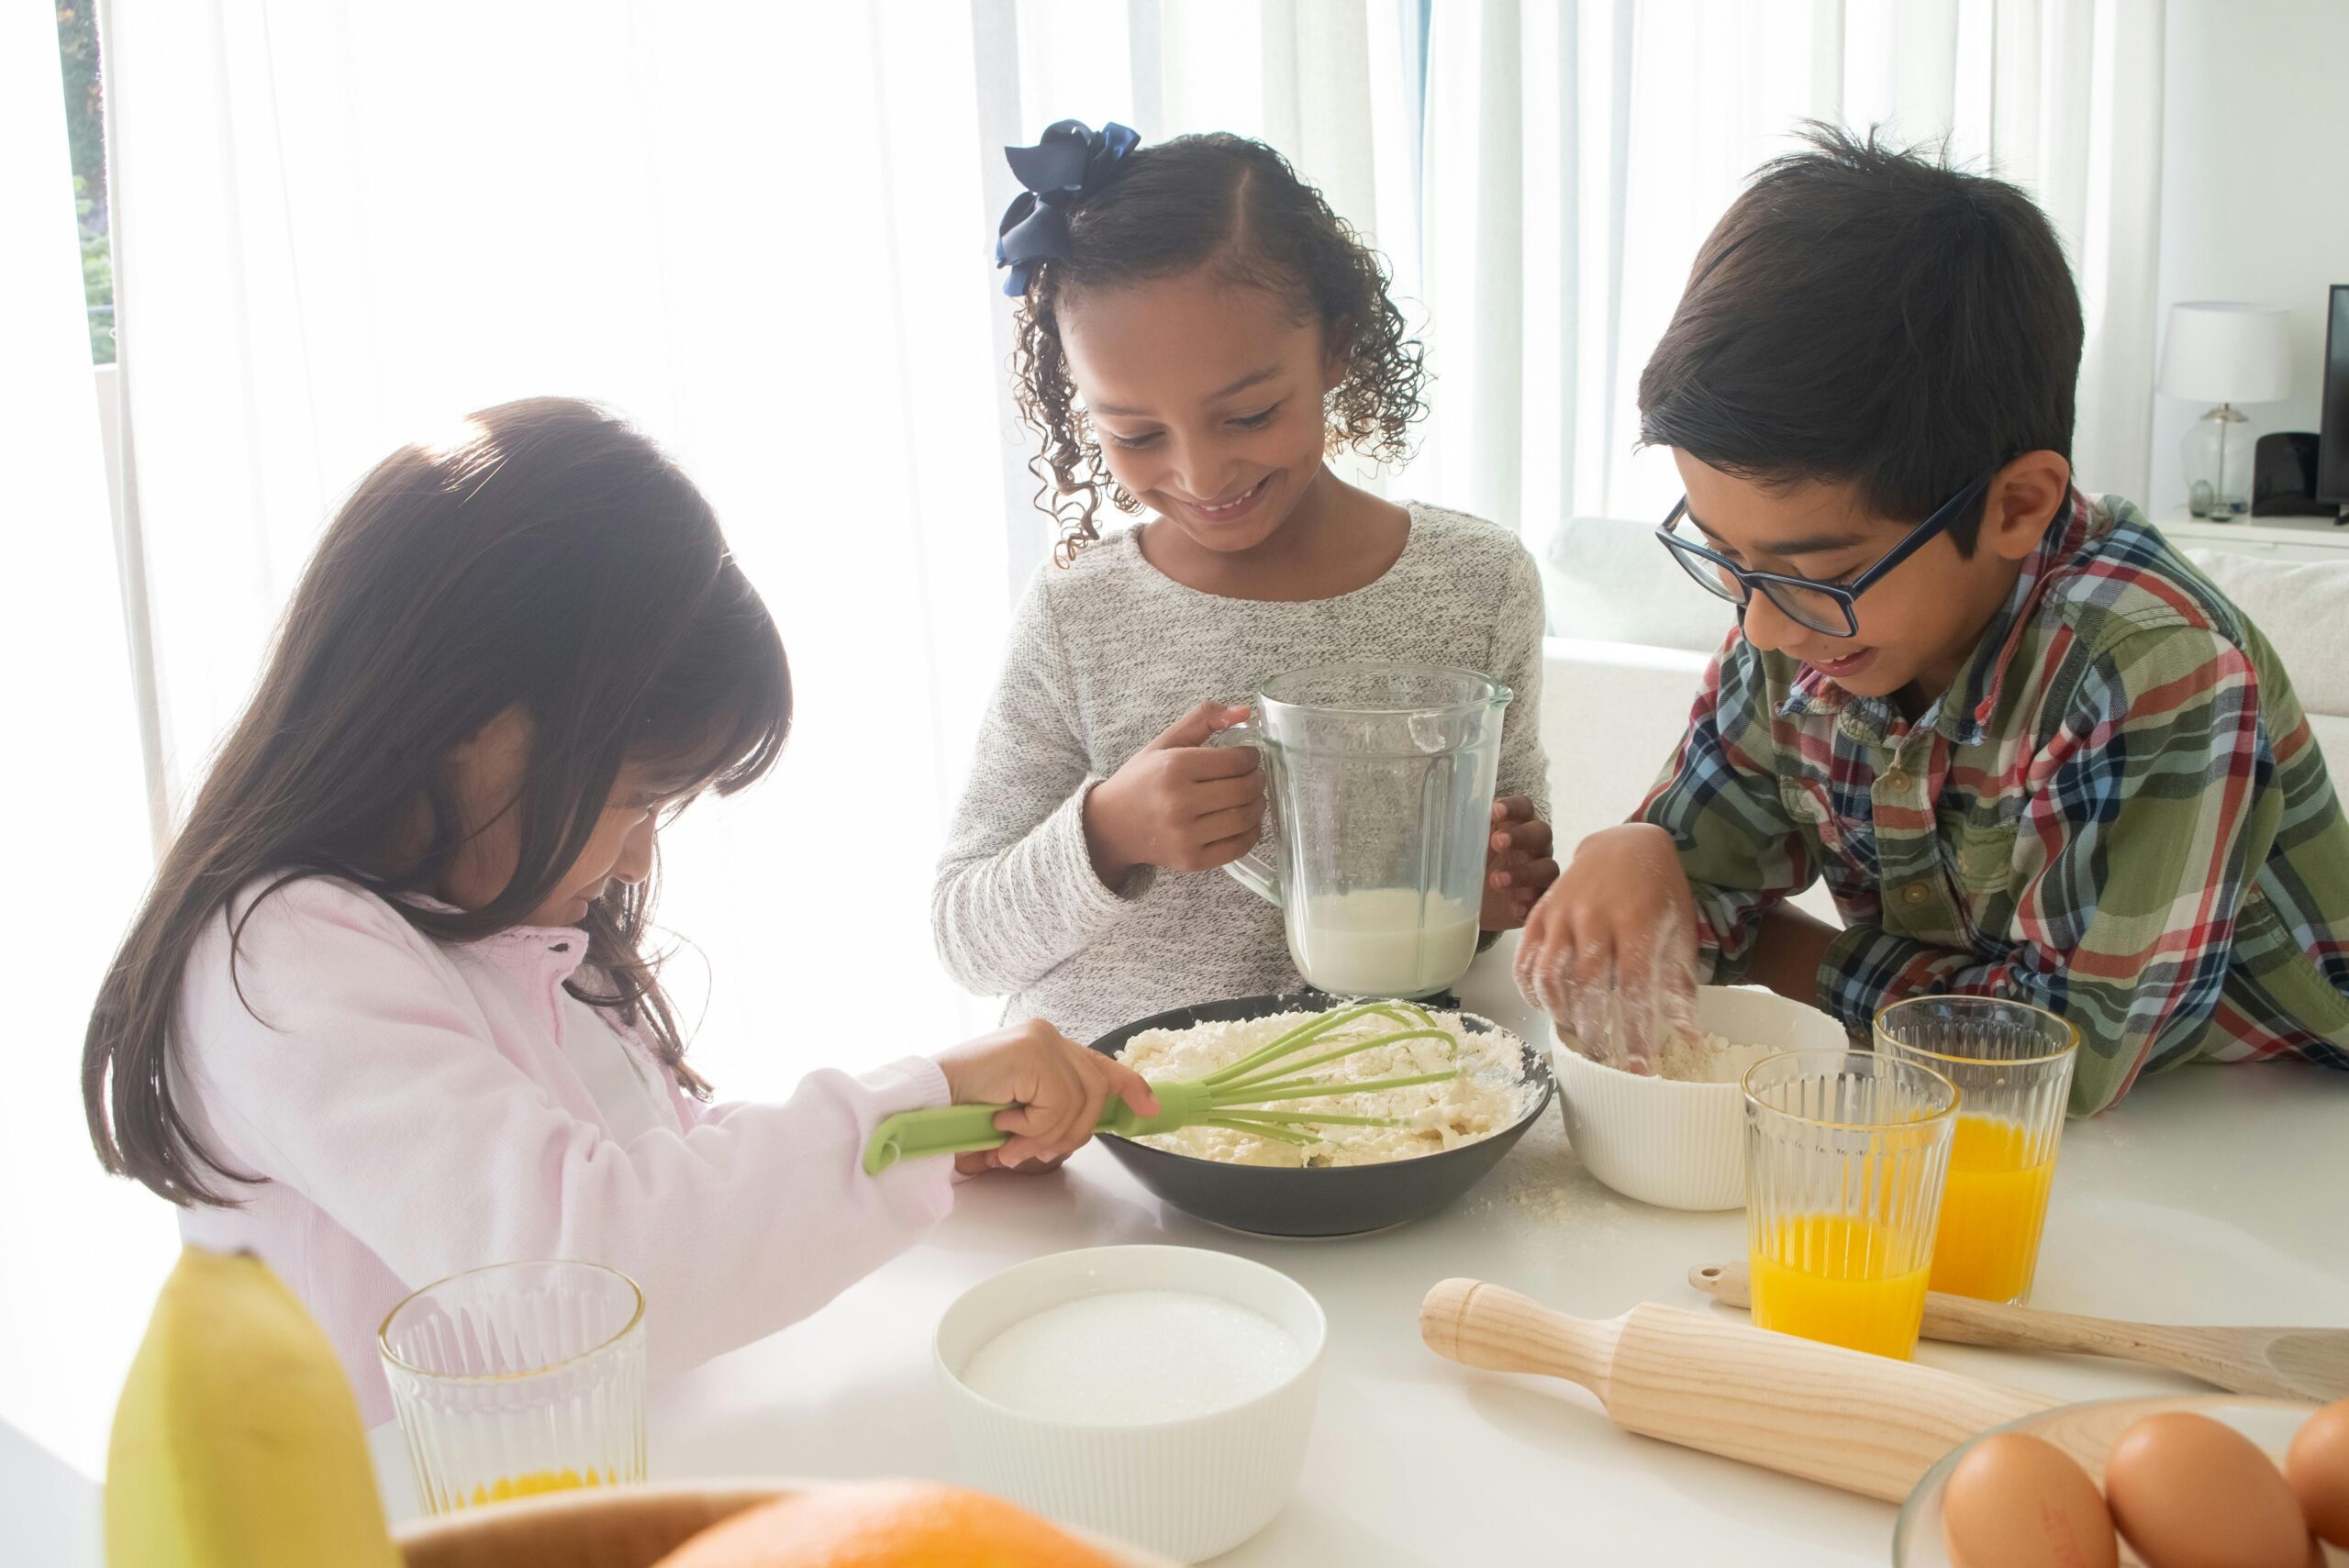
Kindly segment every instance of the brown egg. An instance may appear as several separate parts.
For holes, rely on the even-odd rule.
[[[2287,1453],[2285,1472],[2309,1528],[2332,1545],[2349,1549],[2349,1398],[2324,1407],[2308,1418],[2294,1436]]]
[[[2036,1437],[2007,1432],[1980,1440],[1955,1467],[1943,1488],[1943,1540],[1954,1568],[2115,1568],[2118,1559],[2116,1535],[2102,1496],[2087,1473],[2056,1447]]]
[[[2291,1489],[2274,1463],[2247,1438],[2213,1419],[2186,1411],[2148,1416],[2131,1426],[2113,1445],[2106,1460],[2106,1493],[2113,1521],[2151,1568],[2307,1568],[2310,1539]]]

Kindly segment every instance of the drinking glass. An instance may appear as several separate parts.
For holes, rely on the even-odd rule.
[[[578,1262],[524,1262],[471,1270],[419,1290],[394,1307],[380,1331],[379,1347],[425,1513],[431,1514],[565,1488],[639,1482],[645,1477],[645,1333],[642,1294],[625,1274]]]
[[[2071,1023],[2049,1012],[2024,1004],[1982,996],[1930,996],[1897,1003],[1876,1014],[1875,1037],[1879,1053],[1930,1067],[1957,1084],[1962,1107],[1955,1123],[1931,1273],[1931,1289],[1993,1301],[2020,1303],[2031,1291],[2080,1037]]]
[[[1755,1064],[1744,1076],[1752,1312],[1756,1326],[1892,1357],[1909,1358],[1920,1330],[1958,1093],[1949,1079],[1931,1068],[1864,1051],[1831,1050],[1784,1053]]]

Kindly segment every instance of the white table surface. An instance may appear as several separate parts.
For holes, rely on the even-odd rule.
[[[1287,1272],[1319,1297],[1330,1327],[1318,1421],[1299,1492],[1270,1528],[1217,1562],[1236,1568],[1344,1562],[1353,1568],[1493,1562],[1793,1565],[1887,1563],[1894,1507],[1616,1430],[1585,1392],[1557,1382],[1474,1373],[1437,1359],[1417,1338],[1417,1307],[1427,1286],[1450,1274],[1491,1278],[1578,1316],[1609,1317],[1646,1299],[1722,1312],[1685,1283],[1689,1267],[1742,1255],[1742,1214],[1687,1215],[1635,1205],[1596,1184],[1567,1150],[1553,1109],[1475,1191],[1430,1220],[1368,1238],[1299,1242],[1237,1236],[1162,1206],[1096,1147],[1051,1177],[992,1176],[961,1187],[955,1211],[930,1238],[799,1325],[655,1388],[649,1419],[653,1477],[955,1475],[929,1355],[934,1324],[958,1293],[1008,1264],[1060,1249],[1142,1241],[1222,1248]],[[2033,1301],[2065,1310],[2174,1321],[2349,1326],[2349,1076],[2293,1066],[2192,1067],[2143,1084],[2119,1108],[2066,1130]],[[2199,1388],[2189,1380],[2125,1364],[1926,1344],[1920,1361],[2072,1398]],[[1472,1006],[1522,1029],[1534,1027],[1508,981],[1508,942],[1484,956],[1460,990]],[[386,1497],[397,1517],[413,1511],[404,1454],[388,1427],[374,1434]]]

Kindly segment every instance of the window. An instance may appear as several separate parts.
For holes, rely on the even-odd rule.
[[[116,356],[100,45],[96,23],[96,0],[58,0],[55,9],[93,362],[111,365]]]

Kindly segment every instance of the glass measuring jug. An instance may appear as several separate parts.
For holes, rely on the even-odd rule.
[[[1282,910],[1291,957],[1307,982],[1336,995],[1409,998],[1434,995],[1456,983],[1475,958],[1505,710],[1514,695],[1508,687],[1474,671],[1395,663],[1352,663],[1314,667],[1279,674],[1263,684],[1251,721],[1220,732],[1214,743],[1256,745],[1266,771],[1268,808],[1264,843],[1225,868],[1234,878]]]

